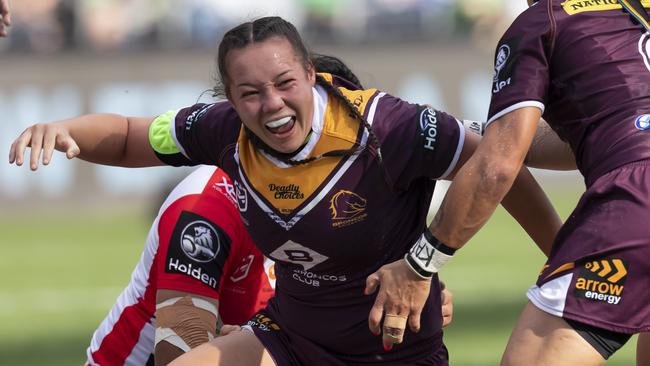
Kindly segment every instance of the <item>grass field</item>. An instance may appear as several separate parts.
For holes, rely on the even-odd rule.
[[[85,359],[85,349],[92,333],[128,280],[141,251],[150,220],[148,207],[140,207],[133,210],[89,211],[61,212],[49,215],[10,214],[4,211],[0,216],[0,340],[0,365],[80,365]],[[525,291],[533,282],[544,261],[541,254],[511,219],[500,209],[483,231],[443,270],[442,277],[453,292],[455,305],[454,322],[446,331],[446,342],[450,351],[452,366],[497,365],[511,329],[525,301]],[[577,184],[551,191],[551,196],[562,216],[566,217],[577,200]],[[633,338],[607,365],[629,366],[634,364],[634,350],[636,343]]]

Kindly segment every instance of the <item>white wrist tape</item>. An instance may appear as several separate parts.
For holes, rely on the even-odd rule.
[[[406,262],[413,271],[419,276],[423,278],[430,278],[436,273],[453,257],[454,249],[448,247],[438,240],[427,230],[426,230],[405,256]],[[450,254],[442,253],[445,251]]]

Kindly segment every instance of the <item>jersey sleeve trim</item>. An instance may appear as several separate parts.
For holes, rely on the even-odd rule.
[[[371,105],[367,115],[367,121],[369,125],[372,125],[376,111],[378,103],[381,98],[387,94],[384,92],[380,92],[374,99]]]
[[[508,113],[526,107],[535,107],[540,109],[543,114],[545,107],[542,102],[530,100],[531,101],[525,101],[514,104],[506,108],[495,114],[485,123],[484,130],[494,121]]]
[[[440,177],[435,179],[443,179],[447,177],[455,168],[457,164],[464,146],[465,134],[465,129],[460,121],[456,120],[460,131],[458,144],[452,160],[449,165],[447,169]]]
[[[187,155],[178,141],[176,137],[175,130],[174,121],[178,111],[169,111],[156,117],[149,128],[149,142],[154,151],[162,155],[173,155],[180,152],[187,157]]]

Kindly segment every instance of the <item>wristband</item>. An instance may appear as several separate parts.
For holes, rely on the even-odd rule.
[[[418,276],[424,279],[431,279],[434,273],[437,273],[442,267],[446,263],[452,258],[456,250],[449,247],[440,241],[427,229],[404,257],[407,264]]]

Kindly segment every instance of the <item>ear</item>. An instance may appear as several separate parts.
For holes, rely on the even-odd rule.
[[[316,79],[316,74],[315,67],[311,61],[310,59],[307,63],[306,68],[308,81],[309,81],[312,87],[315,85]]]

